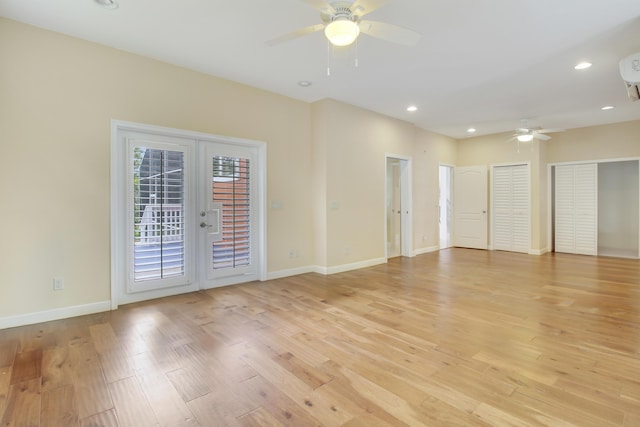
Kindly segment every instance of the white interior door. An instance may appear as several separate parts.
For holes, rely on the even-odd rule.
[[[454,173],[454,223],[453,238],[454,246],[482,249],[487,249],[488,238],[487,233],[487,201],[488,187],[486,166],[470,166],[468,167],[456,167]]]
[[[250,147],[242,147],[222,143],[209,142],[200,144],[199,158],[200,162],[199,195],[200,235],[199,258],[202,287],[210,288],[259,279],[258,234],[259,225],[258,216],[259,205],[258,188],[259,177],[257,173],[258,157],[257,149]]]

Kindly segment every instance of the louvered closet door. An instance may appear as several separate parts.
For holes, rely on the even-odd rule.
[[[496,166],[493,170],[493,229],[494,249],[528,253],[530,248],[530,192],[529,165]]]
[[[555,181],[555,251],[559,252],[590,255],[597,255],[597,164],[564,165],[556,166]]]
[[[584,164],[575,166],[575,245],[577,254],[593,255],[597,255],[597,229],[598,225],[597,218],[597,164]]]

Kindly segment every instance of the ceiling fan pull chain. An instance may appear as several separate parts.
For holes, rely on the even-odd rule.
[[[359,64],[358,59],[358,48],[359,42],[358,44],[358,39],[356,39],[355,44],[355,68],[358,68]]]
[[[327,42],[327,76],[329,77],[331,74],[330,70],[331,64],[331,44],[328,40]]]

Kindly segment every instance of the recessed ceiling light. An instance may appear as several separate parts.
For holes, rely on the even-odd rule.
[[[467,133],[475,133],[476,131],[476,129],[474,128],[468,128],[467,131]]]
[[[587,69],[591,67],[592,65],[592,63],[588,62],[580,62],[582,63],[578,63],[574,68],[574,69],[579,70]]]
[[[609,105],[601,107],[601,110],[605,110],[603,111],[614,109],[615,107],[611,105]]]
[[[94,0],[96,4],[106,9],[116,9],[120,6],[119,5],[116,0]]]
[[[406,108],[408,109],[405,109],[409,112],[413,112],[417,111],[418,107],[413,105]]]
[[[312,85],[312,82],[304,80],[300,80],[302,81],[298,81],[298,85],[302,87],[308,87]]]

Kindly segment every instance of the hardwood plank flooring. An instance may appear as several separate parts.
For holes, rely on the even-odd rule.
[[[129,426],[495,426],[640,426],[640,260],[552,254],[537,256],[495,251],[450,249],[411,258],[396,258],[383,265],[327,276],[308,274],[260,283],[249,283],[124,306],[116,311],[0,331],[0,426],[124,427]]]

